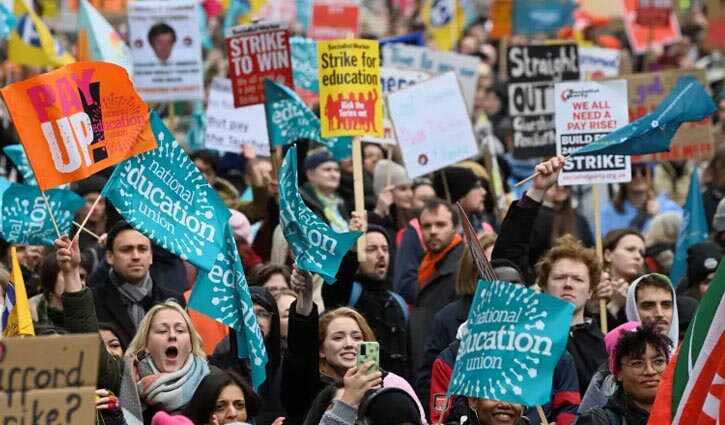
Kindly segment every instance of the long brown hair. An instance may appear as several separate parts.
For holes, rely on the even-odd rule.
[[[356,322],[362,334],[363,340],[367,342],[376,340],[374,333],[363,316],[354,309],[347,307],[341,307],[325,313],[320,317],[318,339],[318,347],[322,348],[327,334],[327,330],[332,321],[338,318],[349,318]],[[333,367],[323,358],[319,358],[319,367],[320,373],[330,377],[337,378],[338,374]]]
[[[725,189],[725,145],[720,145],[715,151],[713,158],[710,161],[704,171],[703,176],[703,183],[707,184],[716,188]]]

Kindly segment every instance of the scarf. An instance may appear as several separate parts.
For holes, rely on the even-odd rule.
[[[425,287],[435,272],[438,264],[443,258],[463,240],[460,234],[456,233],[452,240],[443,250],[436,252],[428,251],[423,258],[418,269],[418,278],[419,286],[421,289]]]
[[[335,195],[327,196],[316,190],[315,189],[315,194],[321,202],[323,207],[323,213],[333,230],[339,233],[346,232],[348,231],[348,225],[347,223],[340,213],[338,208],[340,201]]]
[[[122,302],[126,307],[130,318],[136,329],[145,315],[145,309],[141,302],[150,295],[153,287],[153,282],[148,272],[143,281],[139,284],[132,284],[124,281],[111,269],[109,272],[110,280],[117,288],[122,297]]]
[[[158,407],[167,412],[173,412],[178,411],[188,404],[201,381],[210,372],[206,360],[191,353],[182,368],[174,372],[160,373],[149,356],[135,363],[133,357],[126,357],[120,393],[120,403],[124,410],[124,416],[129,424],[143,422],[143,411],[147,405]],[[136,382],[133,374],[134,369],[141,379]]]

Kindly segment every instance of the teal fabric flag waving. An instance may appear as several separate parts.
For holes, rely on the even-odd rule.
[[[699,121],[715,113],[716,107],[711,97],[694,76],[684,76],[679,79],[671,92],[654,111],[627,125],[575,151],[572,155],[599,154],[642,155],[669,151],[674,136],[681,124],[691,121]]]
[[[695,167],[692,172],[689,190],[683,213],[682,227],[681,227],[676,246],[674,260],[670,274],[670,278],[673,285],[677,286],[686,273],[687,265],[686,261],[688,248],[693,245],[707,240],[709,231],[700,188],[698,173],[698,169]]]
[[[22,177],[25,184],[33,186],[37,186],[37,182],[33,171],[30,165],[26,154],[22,145],[18,144],[14,145],[9,145],[3,148],[3,152],[12,160]]]
[[[466,324],[467,328],[462,338],[449,389],[450,394],[510,402],[531,406],[547,404],[551,396],[553,372],[566,347],[574,304],[529,289],[522,285],[499,281],[479,281]]]
[[[297,149],[294,145],[288,150],[281,168],[279,183],[280,221],[284,235],[295,257],[295,263],[300,269],[319,274],[328,283],[333,283],[342,259],[360,236],[362,232],[354,232],[338,233],[333,230],[306,206],[299,192],[297,176]]]
[[[189,307],[202,313],[236,330],[238,353],[239,358],[248,358],[252,372],[253,387],[257,388],[266,380],[266,372],[265,368],[268,360],[263,337],[260,331],[253,308],[253,304],[234,238],[230,227],[227,223],[224,227],[226,245],[225,250],[218,255],[212,268],[207,272],[200,272],[195,282],[189,302]]]
[[[290,39],[294,86],[315,93],[319,93],[319,72],[317,60],[317,42],[314,40],[297,36]]]
[[[4,179],[0,179],[0,228],[3,239],[14,244],[31,245],[53,245],[57,235],[39,188],[31,185],[12,183]],[[80,208],[85,204],[85,200],[77,194],[71,191],[62,189],[51,189],[46,192],[51,211],[62,234],[69,234],[74,217]]]
[[[0,3],[0,39],[7,39],[12,31],[14,30],[17,24],[17,19],[13,13],[5,6],[5,4]]]
[[[130,50],[123,39],[103,16],[86,0],[80,0],[78,12],[78,30],[86,30],[91,58],[94,60],[113,63],[123,67],[132,75],[133,71]]]
[[[352,155],[352,138],[348,137],[330,138],[322,138],[320,131],[320,120],[290,88],[268,79],[264,81],[267,124],[271,147],[281,147],[295,142],[300,139],[309,139],[326,146],[337,160],[348,158]]]
[[[204,270],[210,270],[220,253],[225,249],[224,232],[230,213],[219,196],[179,145],[156,113],[152,110],[150,119],[153,133],[159,146],[151,151],[128,159],[118,164],[102,193],[126,220],[142,233],[166,249]]]

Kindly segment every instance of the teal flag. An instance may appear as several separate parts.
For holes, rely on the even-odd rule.
[[[217,257],[226,247],[223,233],[230,214],[216,191],[210,187],[207,181],[177,142],[156,113],[152,110],[150,120],[158,145],[156,149],[121,162],[116,168],[104,189],[103,194],[126,220],[138,230],[164,248],[204,270],[209,270],[215,262]]]
[[[320,120],[304,103],[293,90],[267,78],[264,83],[266,107],[265,107],[270,144],[273,148],[287,145],[295,142],[300,139],[309,139],[326,146],[334,158],[339,160],[349,158],[352,153],[352,137],[322,138],[320,131]]]
[[[17,19],[13,13],[5,6],[5,4],[0,3],[0,39],[7,39],[12,31],[14,30],[17,24]]]
[[[699,121],[713,114],[716,109],[714,102],[705,89],[694,76],[684,76],[679,79],[671,92],[654,111],[627,125],[575,151],[571,155],[599,154],[642,155],[669,151],[674,136],[681,124],[691,121]]]
[[[11,243],[26,245],[53,245],[57,235],[44,200],[38,187],[25,184],[12,183],[4,179],[0,179],[0,214],[0,229],[4,240]],[[70,233],[72,223],[77,212],[85,203],[84,199],[72,191],[61,189],[51,189],[45,192],[52,212],[61,233],[66,234]]]
[[[342,259],[361,235],[361,232],[355,232],[337,233],[306,206],[299,192],[297,172],[297,149],[295,145],[288,150],[281,168],[279,183],[280,222],[284,235],[295,257],[295,263],[300,269],[319,274],[328,283],[333,283]]]
[[[197,10],[197,16],[201,37],[201,44],[204,49],[209,50],[213,48],[213,42],[210,36],[208,28],[208,17],[206,11],[203,6],[199,3],[196,8]]]
[[[459,395],[503,401],[531,406],[547,404],[551,397],[553,372],[566,347],[570,324],[574,309],[573,304],[527,288],[522,285],[499,281],[479,281],[467,322],[467,329],[462,338],[448,393]]]
[[[236,330],[238,353],[239,357],[249,359],[254,387],[258,388],[266,379],[266,366],[268,359],[262,334],[260,330],[254,313],[253,304],[245,276],[231,228],[227,223],[224,227],[226,245],[224,251],[218,255],[212,268],[207,272],[200,272],[193,287],[188,306]]]
[[[560,29],[565,26],[571,26],[574,22],[573,12],[577,7],[577,2],[573,0],[528,0],[514,3],[514,34],[533,34],[542,33],[551,35],[556,33]]]
[[[687,251],[690,246],[707,240],[709,232],[700,186],[697,166],[692,171],[689,190],[686,202],[683,211],[683,219],[675,250],[674,260],[670,274],[670,279],[674,286],[678,285],[686,273],[687,267]]]
[[[250,13],[251,9],[250,7],[249,0],[230,0],[229,5],[224,18],[223,25],[223,29],[225,36],[229,29],[235,26],[239,25],[239,20],[243,17]]]
[[[33,171],[30,165],[26,154],[21,144],[17,144],[15,145],[9,145],[3,148],[3,152],[8,156],[15,165],[22,177],[25,184],[33,186],[37,186],[37,182]]]
[[[133,69],[130,50],[123,39],[103,16],[86,0],[80,0],[78,11],[78,30],[86,30],[91,58],[94,60],[113,63],[123,67],[132,75]]]
[[[311,39],[297,36],[290,38],[292,66],[293,70],[293,81],[296,88],[310,91],[316,94],[319,93],[319,72],[317,60],[317,42]]]
[[[186,146],[189,151],[194,152],[198,150],[204,149],[205,134],[206,128],[206,120],[203,101],[194,102],[191,119],[191,124],[187,134]]]

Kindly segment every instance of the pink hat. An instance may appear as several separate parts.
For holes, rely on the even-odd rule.
[[[230,209],[231,217],[230,215],[229,224],[235,236],[239,237],[246,241],[249,244],[251,244],[251,227],[250,223],[248,219],[244,214],[238,211]]]
[[[172,416],[166,413],[167,412],[160,411],[153,416],[152,420],[151,425],[194,425],[192,421],[186,417],[180,415]]]
[[[630,321],[619,326],[607,333],[604,339],[605,346],[608,356],[608,363],[609,369],[615,376],[618,372],[618,369],[615,363],[615,355],[614,350],[622,335],[626,332],[631,332],[637,329],[640,325],[640,323],[635,321]]]

